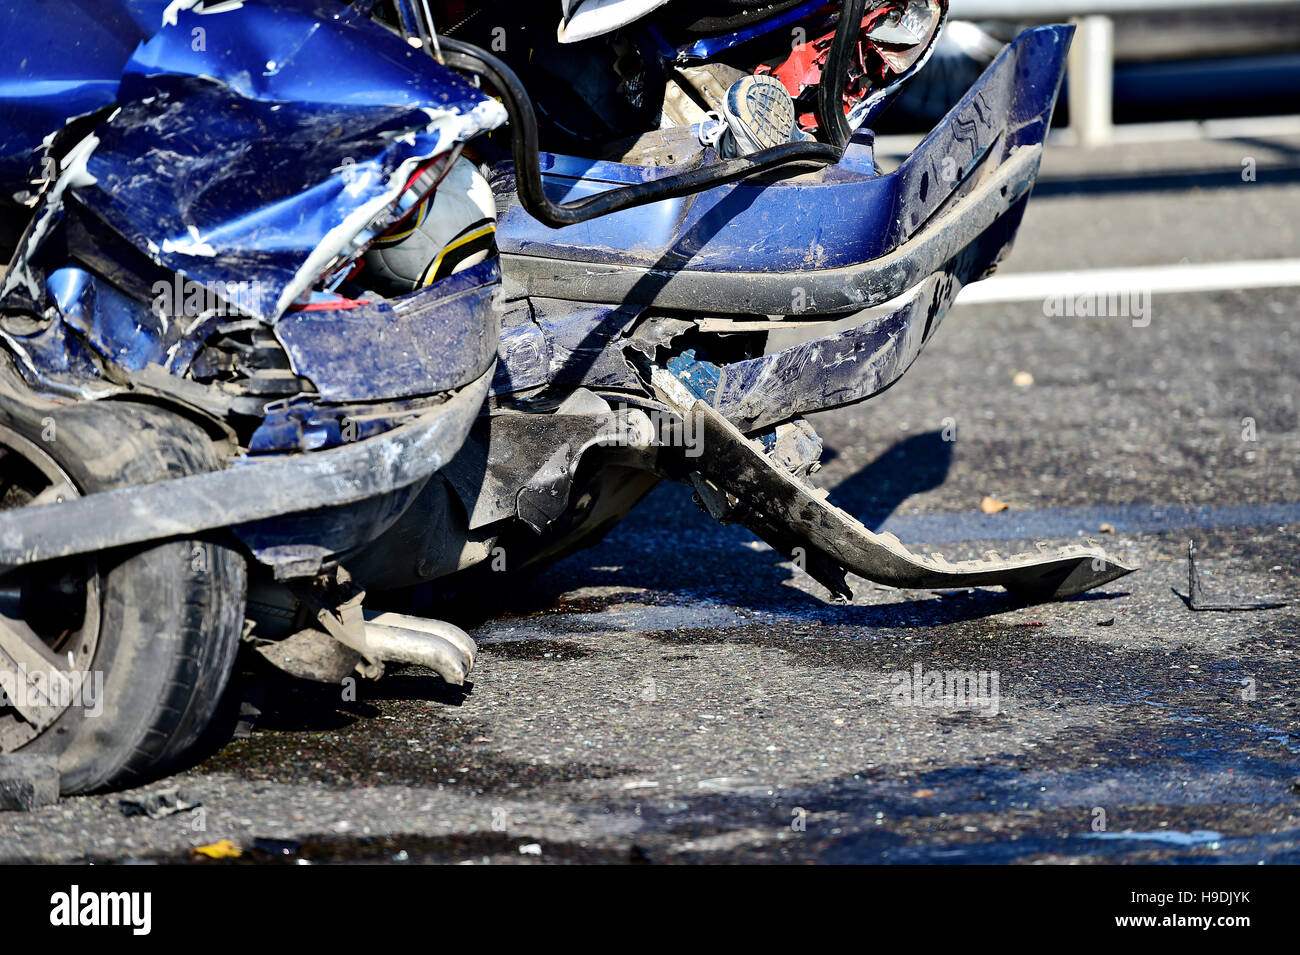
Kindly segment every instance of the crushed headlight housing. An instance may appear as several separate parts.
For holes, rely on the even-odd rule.
[[[855,129],[867,116],[872,106],[899,89],[927,60],[947,14],[948,0],[872,0],[862,14],[855,43],[844,65],[842,78],[828,76],[838,28],[795,47],[785,61],[774,67],[762,66],[755,72],[772,74],[782,82],[799,107],[799,124],[805,131],[814,132],[822,125],[816,106],[816,92],[823,82],[843,82],[843,107],[851,128]],[[845,4],[845,15],[852,15],[851,4]]]

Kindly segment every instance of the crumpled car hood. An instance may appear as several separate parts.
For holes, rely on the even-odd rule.
[[[69,201],[79,214],[101,221],[157,263],[222,296],[234,278],[241,283],[238,308],[255,317],[274,322],[340,253],[366,238],[418,164],[506,121],[504,107],[358,11],[329,0],[281,0],[274,4],[177,0],[167,7],[159,31],[138,47],[122,73],[115,110],[76,151],[77,159],[50,191],[2,292],[22,286],[40,303],[45,293],[32,266],[41,242]]]

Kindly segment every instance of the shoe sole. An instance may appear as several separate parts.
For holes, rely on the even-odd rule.
[[[728,112],[743,129],[745,135],[761,150],[790,142],[795,122],[795,114],[793,102],[788,92],[779,80],[756,77],[750,77],[745,79],[745,87],[738,97],[728,97]]]

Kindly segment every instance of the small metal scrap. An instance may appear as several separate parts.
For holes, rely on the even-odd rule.
[[[1209,596],[1204,591],[1195,562],[1195,541],[1188,539],[1188,594],[1185,600],[1189,609],[1196,611],[1240,611],[1274,609],[1288,606],[1285,601],[1269,601],[1236,596],[1231,594],[1220,597]]]

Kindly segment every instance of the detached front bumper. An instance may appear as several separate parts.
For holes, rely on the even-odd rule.
[[[597,303],[621,303],[731,315],[837,315],[872,307],[899,297],[938,271],[951,272],[961,283],[975,280],[994,266],[1012,240],[1037,173],[1043,143],[1062,78],[1073,26],[1047,26],[1027,30],[1008,45],[958,104],[894,173],[876,175],[870,133],[859,135],[839,164],[809,175],[775,181],[749,180],[556,230],[541,225],[515,203],[502,212],[498,233],[505,269],[533,296]],[[558,198],[571,199],[646,176],[646,168],[552,156],[546,182]]]

